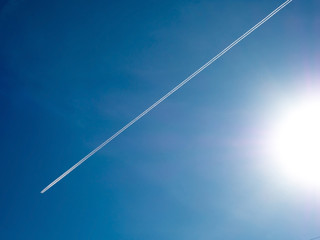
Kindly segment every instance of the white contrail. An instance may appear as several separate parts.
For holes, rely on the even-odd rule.
[[[153,104],[143,112],[131,121],[112,136],[92,151],[73,166],[65,172],[40,192],[44,193],[63,178],[76,168],[90,157],[106,145],[115,138],[132,125],[145,115],[163,101],[179,89],[193,78],[210,65],[222,56],[241,41],[267,21],[278,12],[290,3],[293,0],[288,0],[282,4],[262,20],[253,27],[232,43],[217,55],[184,80],[178,85]]]

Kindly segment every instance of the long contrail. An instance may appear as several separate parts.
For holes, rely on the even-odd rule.
[[[253,27],[232,43],[217,55],[210,60],[196,71],[193,73],[174,88],[153,104],[143,112],[127,124],[108,139],[101,144],[69,169],[60,176],[41,191],[41,194],[45,192],[58,182],[67,175],[81,164],[98,151],[123,132],[132,125],[149,112],[167,98],[196,76],[210,65],[220,58],[222,56],[241,41],[249,35],[282,9],[288,5],[293,0],[287,0],[281,5],[273,11],[267,16]]]

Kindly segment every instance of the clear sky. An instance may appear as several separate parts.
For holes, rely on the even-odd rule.
[[[262,147],[273,108],[280,99],[291,92],[320,87],[320,27],[320,0],[296,0],[211,66],[47,192],[39,194],[44,187],[159,98],[281,4],[284,0],[217,0],[107,1],[61,0],[51,1],[29,0],[2,0],[0,4],[0,124],[1,155],[0,162],[0,239],[55,239],[172,240],[253,239],[270,240],[278,239],[307,240],[320,234],[320,191],[298,189],[275,174]]]

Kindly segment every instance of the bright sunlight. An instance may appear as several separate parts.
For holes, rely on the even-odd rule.
[[[269,149],[276,163],[278,170],[284,173],[290,180],[299,185],[307,186],[320,186],[320,92],[318,96],[308,96],[303,97],[298,100],[293,100],[282,109],[271,130],[271,136]]]

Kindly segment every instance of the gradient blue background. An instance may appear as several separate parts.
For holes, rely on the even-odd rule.
[[[67,1],[9,0],[0,2],[0,134],[1,138],[0,177],[0,239],[117,239],[121,240],[262,239],[281,239],[304,240],[320,235],[320,193],[316,191],[301,191],[278,179],[266,166],[268,161],[259,150],[264,132],[263,116],[281,94],[305,86],[319,85],[320,43],[320,2],[316,0],[295,0],[286,8],[140,121],[95,155],[46,193],[40,194],[41,190],[63,172],[255,24],[283,2],[279,0],[226,0],[100,1],[71,0]]]

